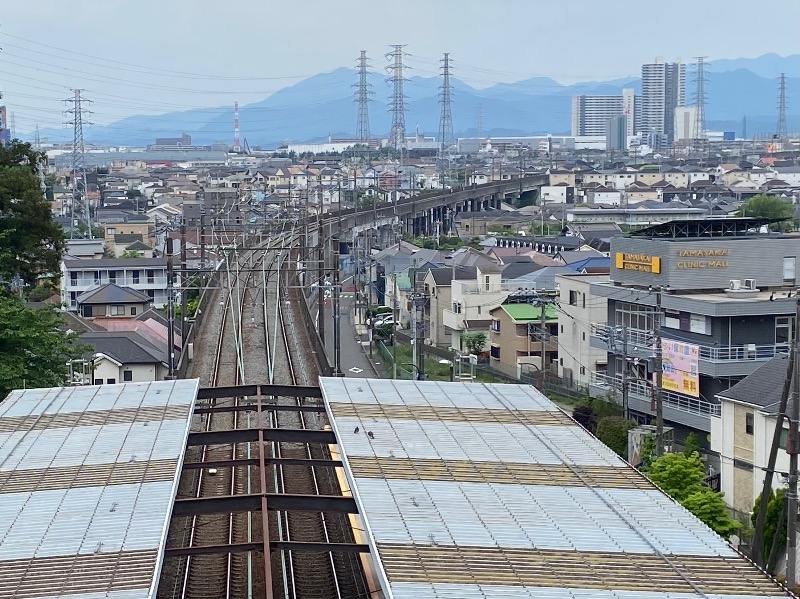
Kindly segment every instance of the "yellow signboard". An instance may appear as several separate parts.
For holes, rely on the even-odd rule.
[[[642,254],[636,254],[617,252],[615,255],[615,264],[617,269],[624,270],[631,270],[656,274],[661,273],[661,259],[657,256],[650,256]]]

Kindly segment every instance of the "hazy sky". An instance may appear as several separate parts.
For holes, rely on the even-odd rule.
[[[452,53],[455,77],[479,88],[544,75],[563,82],[637,75],[641,64],[658,56],[688,60],[697,55],[719,58],[755,57],[770,52],[786,55],[800,52],[797,25],[800,21],[800,3],[796,0],[671,0],[667,2],[572,0],[363,0],[280,2],[257,0],[47,0],[20,1],[4,0],[0,20],[0,86],[10,113],[14,111],[18,135],[39,127],[55,127],[63,121],[61,99],[70,96],[70,88],[81,87],[93,101],[93,121],[105,124],[128,115],[253,102],[308,75],[354,65],[360,50],[366,50],[374,68],[384,68],[389,44],[406,44],[408,75],[434,76],[443,51]]]

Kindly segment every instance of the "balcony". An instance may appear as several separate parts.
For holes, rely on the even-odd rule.
[[[490,286],[476,284],[472,285],[461,284],[460,289],[462,294],[467,295],[494,294],[498,294],[507,293],[503,290],[501,285],[488,285]]]
[[[720,416],[721,408],[719,404],[669,391],[662,390],[662,401],[665,419],[705,431],[710,432],[710,416]],[[652,407],[652,387],[649,382],[641,380],[628,380],[628,392],[629,407],[633,410],[653,415],[655,411]],[[621,404],[622,392],[622,381],[620,377],[613,377],[601,372],[591,372],[590,388],[594,397],[612,394],[614,401]]]
[[[782,353],[788,353],[789,343],[767,344],[713,345],[696,344],[699,348],[699,373],[713,377],[730,376],[743,376],[752,373],[763,363]],[[592,323],[590,343],[592,347],[609,351],[613,353],[622,354],[624,349],[623,329],[627,332],[628,354],[637,357],[646,357],[653,354],[652,345],[654,338],[652,331],[638,329],[609,326],[601,323]],[[670,329],[662,329],[663,338],[670,339]]]

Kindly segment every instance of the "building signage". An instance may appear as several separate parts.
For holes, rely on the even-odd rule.
[[[617,252],[615,255],[615,264],[617,269],[624,270],[630,270],[658,274],[661,272],[661,258],[657,256],[651,256],[640,254]]]
[[[676,262],[676,268],[681,269],[721,268],[727,268],[729,265],[727,258],[730,254],[730,250],[722,248],[715,248],[713,249],[682,249],[677,252],[679,258],[682,258]]]
[[[699,397],[699,346],[666,339],[662,339],[662,389],[680,393],[694,397]]]

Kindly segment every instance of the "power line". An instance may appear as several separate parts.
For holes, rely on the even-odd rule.
[[[84,124],[92,124],[83,120],[84,114],[91,114],[84,106],[91,102],[82,96],[83,89],[74,89],[72,97],[63,101],[67,104],[72,106],[64,112],[70,118],[65,124],[73,126],[72,172],[71,181],[72,193],[70,238],[74,237],[76,230],[76,220],[86,224],[88,238],[93,239],[90,207],[89,206],[85,170],[85,152],[83,130]]]
[[[368,80],[368,60],[366,55],[366,51],[361,50],[358,62],[358,70],[359,80],[356,85],[357,89],[355,96],[355,100],[358,105],[357,130],[356,135],[367,162],[369,158],[370,131],[369,114],[369,107],[370,97],[372,94],[371,85]]]
[[[390,98],[391,103],[390,107],[390,111],[392,115],[392,123],[390,131],[389,143],[396,150],[401,151],[405,148],[406,138],[405,115],[405,102],[406,98],[403,87],[406,80],[403,75],[404,65],[403,60],[404,56],[403,45],[392,45],[393,51],[386,54],[386,58],[393,60],[386,70],[393,75],[388,81],[393,85],[393,92]]]

